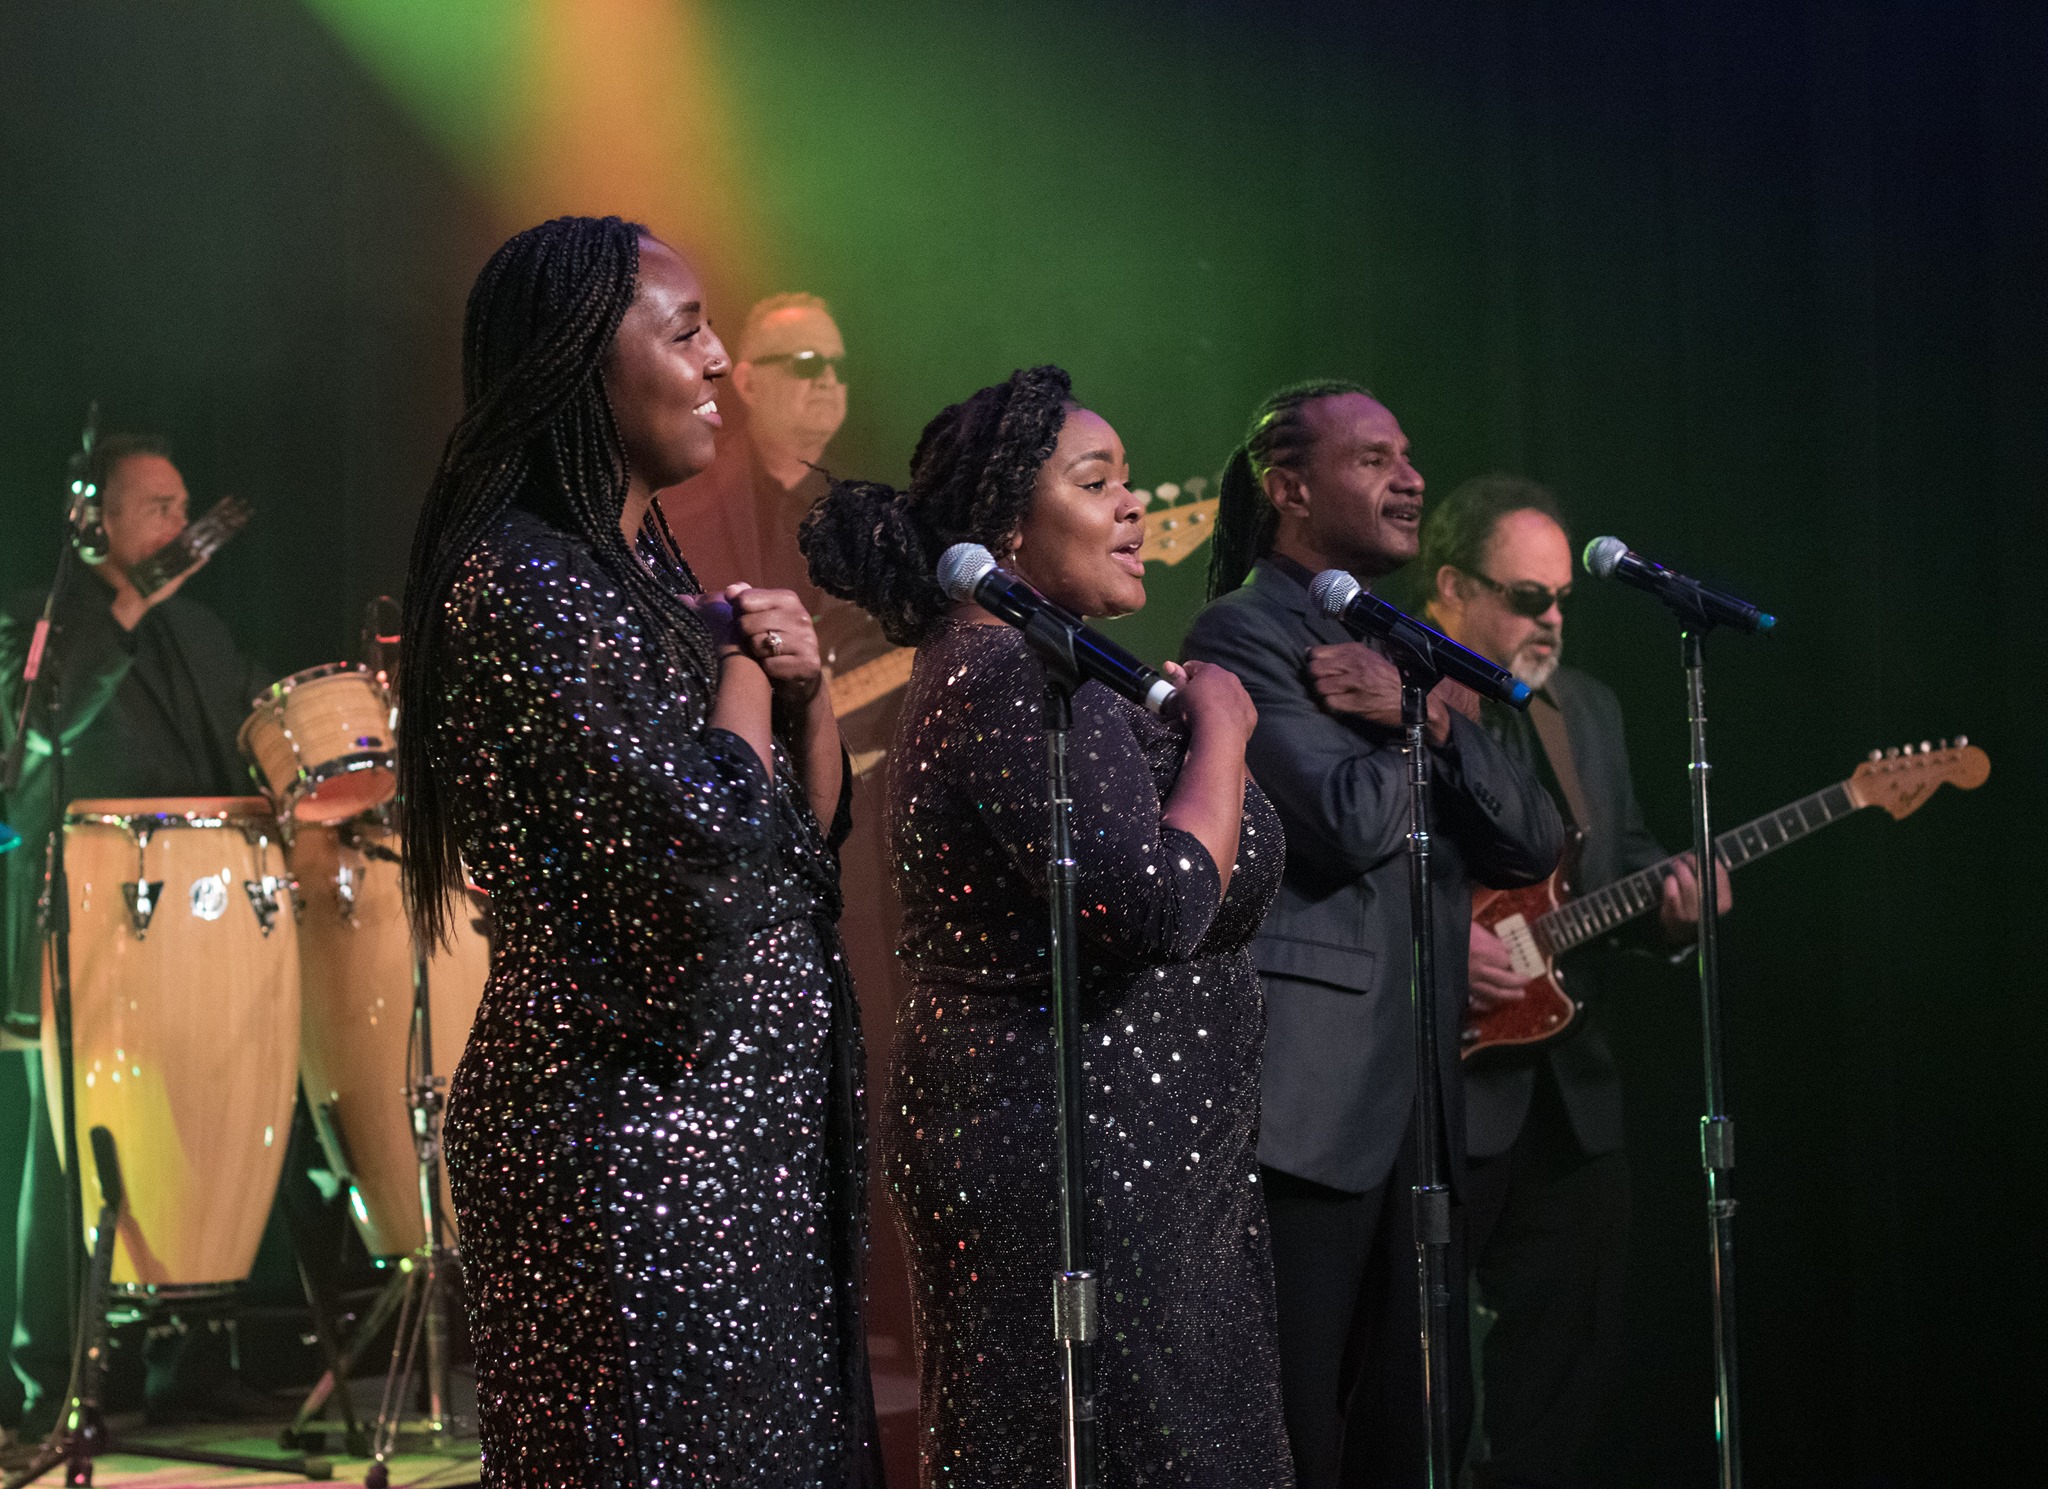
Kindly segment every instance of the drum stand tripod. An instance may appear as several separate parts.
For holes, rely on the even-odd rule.
[[[424,1365],[428,1417],[420,1429],[438,1447],[460,1434],[451,1410],[448,1310],[449,1292],[457,1264],[454,1249],[444,1244],[448,1224],[441,1203],[441,1123],[447,1080],[433,1071],[430,985],[425,959],[415,954],[412,1049],[407,1095],[415,1139],[424,1240],[419,1250],[403,1259],[385,1297],[398,1295],[398,1322],[379,1412],[371,1434],[372,1463],[365,1476],[366,1489],[386,1489],[389,1483],[388,1461],[397,1448],[416,1369]],[[388,1311],[381,1298],[376,1312]]]

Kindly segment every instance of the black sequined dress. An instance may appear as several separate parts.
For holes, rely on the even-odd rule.
[[[490,896],[496,937],[490,985],[451,1090],[445,1133],[475,1340],[485,1485],[837,1486],[872,1482],[873,1422],[859,1318],[859,1036],[833,925],[838,899],[830,848],[779,750],[773,785],[746,743],[706,724],[714,684],[668,661],[580,541],[515,511],[468,562],[446,603],[445,734],[434,766],[450,797],[468,870]]]
[[[1281,1411],[1270,1254],[1254,1156],[1264,1015],[1248,946],[1279,884],[1284,849],[1280,822],[1256,785],[1248,785],[1239,858],[1219,906],[1217,869],[1198,841],[1160,821],[1185,749],[1183,733],[1093,683],[1077,691],[1070,751],[1079,880],[1091,1257],[1104,1278],[1099,1366],[1105,1485],[1262,1489],[1294,1483]],[[1060,1477],[1058,1368],[1049,1315],[1057,1251],[1054,1078],[1047,996],[1046,781],[1041,668],[1015,630],[951,622],[918,650],[891,769],[891,844],[905,914],[902,947],[912,988],[896,1028],[892,1081],[878,1128],[892,1201],[909,1240],[920,1351],[922,1482],[935,1487],[1055,1485]]]

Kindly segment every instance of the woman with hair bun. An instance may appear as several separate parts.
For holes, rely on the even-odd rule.
[[[1043,366],[1020,372],[934,417],[913,454],[909,489],[838,482],[807,520],[801,540],[817,584],[870,610],[894,641],[918,648],[890,766],[890,844],[904,916],[900,949],[912,990],[901,1011],[880,1135],[890,1191],[909,1244],[921,1375],[921,1467],[926,1488],[1058,1483],[1061,1472],[1059,1369],[1048,1313],[1058,1234],[1044,837],[1048,775],[1040,708],[1044,674],[1020,633],[939,590],[934,566],[950,544],[977,541],[1056,602],[1085,617],[1123,615],[1143,606],[1143,513],[1115,430],[1072,400],[1066,373]],[[1257,717],[1231,673],[1198,663],[1170,670],[1182,693],[1167,721],[1090,682],[1075,692],[1071,761],[1079,887],[1090,1252],[1103,1277],[1098,1375],[1104,1484],[1258,1489],[1292,1484],[1280,1399],[1270,1257],[1254,1153],[1263,1017],[1248,946],[1278,885],[1284,848],[1276,817],[1245,771],[1243,750]]]
[[[464,409],[421,510],[407,583],[399,809],[408,904],[422,943],[443,934],[465,868],[489,895],[495,932],[491,976],[448,1101],[447,1148],[474,1333],[485,1486],[879,1485],[860,1311],[863,1199],[859,1029],[837,942],[838,885],[824,820],[844,832],[842,758],[808,615],[793,593],[738,586],[704,597],[663,524],[646,527],[653,494],[710,464],[726,355],[706,316],[696,275],[671,248],[619,219],[561,218],[515,236],[494,254],[471,290],[464,329]]]

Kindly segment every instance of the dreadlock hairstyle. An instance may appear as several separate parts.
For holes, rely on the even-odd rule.
[[[1274,468],[1294,469],[1310,450],[1314,438],[1303,416],[1304,406],[1323,398],[1348,394],[1370,395],[1368,389],[1351,381],[1328,379],[1295,384],[1272,393],[1255,412],[1245,436],[1226,462],[1218,487],[1219,502],[1208,576],[1208,596],[1212,600],[1239,587],[1258,558],[1271,551],[1279,518],[1264,491],[1264,476]]]
[[[912,456],[909,488],[899,491],[883,483],[836,481],[805,519],[798,537],[814,583],[830,594],[853,601],[874,617],[892,643],[918,645],[952,604],[935,579],[936,561],[954,543],[975,541],[999,553],[1018,532],[1031,501],[1037,474],[1055,447],[1072,398],[1069,375],[1051,365],[1015,371],[1011,377],[941,411],[926,426]]]
[[[464,411],[451,434],[423,504],[412,547],[401,625],[410,664],[401,669],[397,815],[405,846],[403,886],[417,938],[426,947],[444,941],[461,878],[451,812],[431,765],[443,721],[444,603],[462,567],[509,509],[518,505],[588,545],[595,561],[664,652],[680,666],[716,678],[716,650],[705,626],[679,598],[699,588],[678,554],[662,553],[662,578],[636,558],[619,529],[628,485],[627,459],[604,386],[601,364],[636,292],[642,227],[615,218],[562,217],[522,232],[503,244],[480,272],[467,301],[463,348]]]

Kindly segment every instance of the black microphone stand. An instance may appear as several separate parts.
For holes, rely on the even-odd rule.
[[[1082,680],[1074,624],[1042,610],[1015,623],[1044,666],[1046,685],[1042,708],[1049,771],[1047,864],[1050,998],[1055,1065],[1060,1230],[1059,1267],[1053,1278],[1053,1335],[1061,1353],[1061,1443],[1064,1489],[1098,1489],[1099,1430],[1095,1384],[1095,1352],[1100,1330],[1100,1277],[1087,1263],[1085,1115],[1082,1100],[1082,1040],[1076,894],[1078,873],[1072,845],[1072,807],[1068,765],[1073,693]]]
[[[1411,1002],[1415,1028],[1415,1136],[1418,1170],[1412,1196],[1421,1326],[1421,1363],[1427,1422],[1426,1482],[1433,1489],[1450,1489],[1454,1476],[1450,1397],[1449,1354],[1453,1328],[1449,1266],[1451,1227],[1441,1103],[1430,801],[1433,771],[1426,738],[1428,697],[1440,677],[1406,650],[1390,643],[1391,658],[1401,672],[1404,750],[1409,762],[1410,829],[1408,839],[1412,967]]]
[[[1049,770],[1048,856],[1050,993],[1055,1061],[1060,1217],[1060,1266],[1053,1283],[1053,1332],[1062,1354],[1062,1451],[1065,1489],[1094,1489],[1099,1482],[1095,1358],[1099,1327],[1099,1275],[1087,1266],[1085,1117],[1083,1109],[1076,865],[1071,842],[1072,809],[1067,753],[1077,675],[1061,662],[1057,651],[1038,644],[1048,677],[1043,707]]]
[[[1690,615],[1682,635],[1691,756],[1688,764],[1694,860],[1699,886],[1698,953],[1706,1108],[1700,1127],[1702,1161],[1707,1184],[1712,1269],[1718,1470],[1720,1489],[1738,1489],[1742,1481],[1738,1400],[1734,1215],[1734,1122],[1726,1107],[1724,1030],[1720,994],[1718,947],[1718,865],[1714,856],[1709,797],[1711,769],[1706,746],[1704,695],[1704,643],[1712,622]]]

